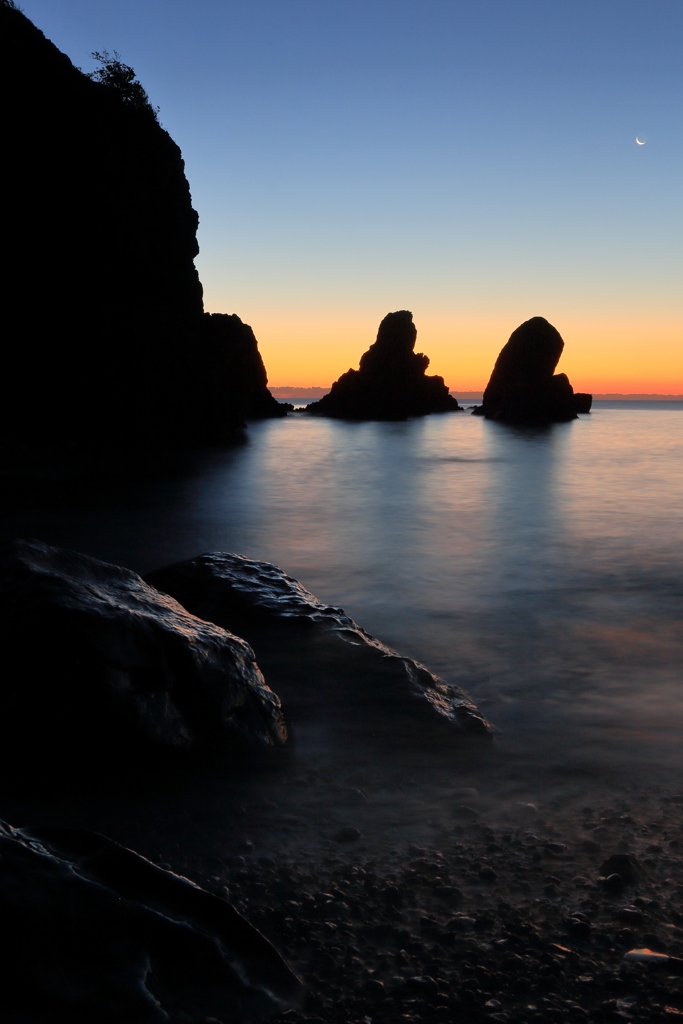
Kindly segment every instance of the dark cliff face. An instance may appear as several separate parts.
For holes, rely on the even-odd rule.
[[[376,341],[361,358],[358,370],[350,369],[334,383],[330,392],[319,401],[308,406],[306,410],[309,414],[352,419],[395,420],[437,412],[458,411],[458,402],[450,395],[442,377],[425,375],[429,360],[427,355],[413,352],[417,335],[411,312],[403,310],[388,314],[380,324]]]
[[[263,405],[265,379],[237,379],[242,372],[227,359],[235,331],[232,323],[223,346],[223,377],[206,372],[219,330],[206,328],[201,286],[194,264],[198,218],[192,204],[180,150],[148,108],[135,108],[114,90],[86,77],[19,11],[0,3],[0,74],[3,153],[0,175],[5,266],[0,321],[4,342],[0,427],[4,433],[37,440],[57,436],[79,441],[87,437],[108,440],[210,440],[236,429],[251,412],[252,396]],[[252,362],[260,363],[255,341]]]

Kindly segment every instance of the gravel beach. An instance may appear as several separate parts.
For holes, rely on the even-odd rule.
[[[566,811],[549,807],[542,816],[529,807],[518,812],[530,820],[489,825],[487,814],[464,805],[436,841],[399,844],[380,855],[349,829],[337,833],[323,857],[275,857],[247,847],[228,861],[226,877],[231,899],[287,954],[308,985],[308,997],[301,1013],[288,1011],[282,1021],[347,1022],[482,1020],[504,1021],[617,1020],[652,1021],[683,1016],[683,964],[627,963],[623,956],[635,946],[683,957],[683,887],[681,883],[681,798],[639,791],[617,804]]]
[[[165,866],[226,897],[277,946],[306,984],[304,1004],[284,1010],[274,1024],[374,1024],[429,1021],[551,1022],[556,1021],[659,1021],[683,1017],[683,962],[629,963],[623,957],[636,947],[683,958],[683,793],[646,785],[596,793],[589,807],[583,785],[562,786],[544,802],[524,801],[514,786],[493,788],[492,773],[484,771],[480,791],[440,769],[386,773],[310,763],[276,771],[193,783],[118,801],[79,801],[69,814],[73,823],[104,831]],[[177,1024],[189,1024],[200,1018],[179,1015]]]

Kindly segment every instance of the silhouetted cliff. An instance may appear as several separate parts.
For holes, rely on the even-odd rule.
[[[554,374],[564,347],[564,342],[558,331],[544,317],[534,317],[519,326],[512,334],[500,353],[483,396],[482,405],[474,410],[475,414],[502,421],[529,424],[567,421],[576,418],[578,412],[590,412],[592,396],[585,394],[575,394],[566,374]]]
[[[404,310],[387,314],[380,324],[376,341],[361,358],[358,370],[349,369],[332,386],[331,391],[317,402],[310,404],[305,411],[309,414],[351,419],[394,420],[436,412],[458,411],[458,401],[450,395],[442,377],[425,375],[429,360],[425,354],[413,352],[417,334],[411,312]]]
[[[77,440],[213,440],[234,430],[249,416],[284,415],[285,411],[267,392],[265,372],[252,331],[236,317],[210,317],[203,312],[202,289],[194,264],[198,218],[193,206],[179,148],[157,121],[151,106],[127,103],[125,95],[85,76],[18,10],[0,2],[0,75],[3,153],[0,171],[4,250],[0,327],[5,340],[0,420],[1,433],[36,440],[59,437]]]

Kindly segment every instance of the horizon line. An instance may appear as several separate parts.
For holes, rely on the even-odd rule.
[[[683,401],[683,394],[675,393],[615,392],[592,392],[593,400],[676,400]],[[331,386],[296,386],[286,385],[274,386],[268,385],[269,389],[273,395],[278,395],[283,398],[300,396],[321,397],[331,391]],[[484,389],[464,389],[450,388],[449,393],[455,397],[472,398],[483,395]]]

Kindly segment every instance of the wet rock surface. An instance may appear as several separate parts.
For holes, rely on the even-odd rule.
[[[194,617],[172,599],[155,591],[132,571],[37,542],[16,541],[0,563],[0,636],[5,650],[17,654],[0,690],[0,706],[5,729],[4,758],[10,758],[23,748],[36,751],[36,771],[51,760],[54,768],[69,760],[84,767],[113,757],[117,764],[136,753],[158,754],[204,747],[227,753],[245,748],[282,745],[287,737],[279,700],[266,685],[248,643],[219,627]]]
[[[376,341],[361,358],[358,370],[350,369],[333,384],[330,392],[318,401],[308,405],[305,412],[312,415],[361,420],[401,420],[411,416],[421,416],[429,413],[459,411],[458,401],[450,395],[442,377],[425,375],[429,362],[427,355],[413,352],[417,335],[411,312],[403,310],[387,314],[380,324]]]
[[[397,748],[434,741],[454,745],[468,737],[490,739],[492,730],[472,700],[458,688],[433,675],[424,666],[394,652],[366,632],[338,608],[327,606],[275,565],[217,551],[151,574],[146,579],[161,591],[168,593],[194,614],[243,635],[253,647],[270,686],[280,695],[296,741],[305,745],[323,741],[338,744],[360,741],[373,746],[380,742]]]
[[[0,905],[7,938],[1,964],[3,1020],[17,1024],[45,1022],[149,1022],[203,1020],[218,1014],[221,1020],[259,1019],[297,1003],[303,989],[298,978],[273,946],[226,901],[95,833],[58,827],[18,831],[0,821]]]
[[[576,395],[566,375],[554,373],[564,347],[564,342],[557,330],[544,317],[533,317],[518,327],[500,352],[484,394],[482,405],[475,412],[488,418],[507,422],[537,424],[572,420],[580,413],[590,412],[592,396],[583,393]]]

